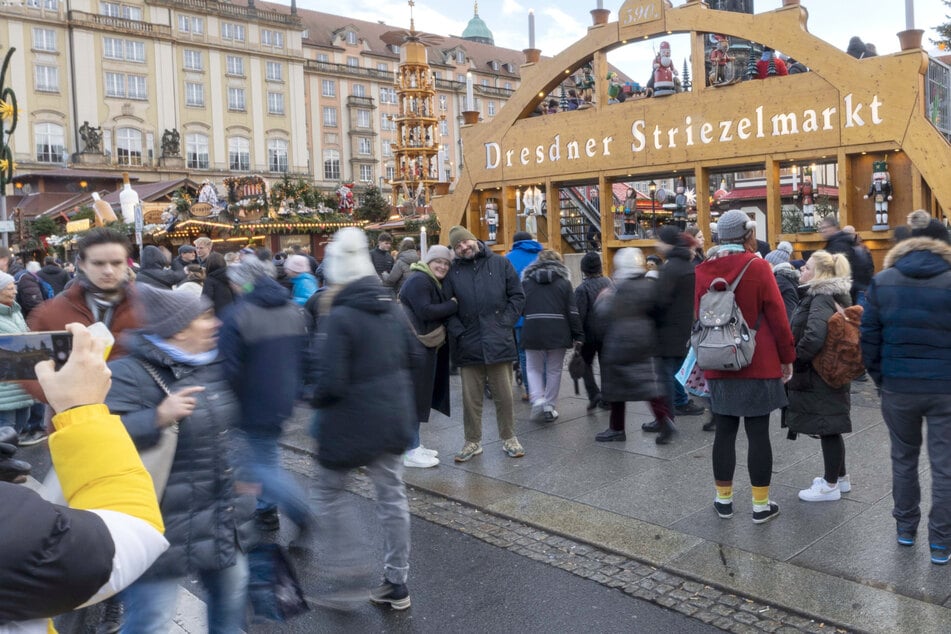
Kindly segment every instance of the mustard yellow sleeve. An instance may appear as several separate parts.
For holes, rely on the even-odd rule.
[[[59,477],[65,497],[71,507],[84,510],[112,510],[142,519],[163,533],[164,527],[151,476],[144,467],[135,447],[119,417],[111,414],[103,403],[74,408],[54,416],[53,421],[56,430],[48,439],[54,467]]]

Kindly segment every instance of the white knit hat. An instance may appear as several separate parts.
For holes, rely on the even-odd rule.
[[[376,271],[370,258],[368,241],[365,232],[352,226],[340,230],[335,234],[331,243],[327,246],[325,259],[323,264],[325,277],[330,284],[346,285],[364,277],[377,275]]]

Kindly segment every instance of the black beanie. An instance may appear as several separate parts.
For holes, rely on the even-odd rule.
[[[513,236],[513,242],[516,242],[528,240],[532,240],[533,238],[531,234],[525,231],[517,231]]]
[[[602,265],[601,256],[595,252],[587,252],[581,260],[580,267],[581,272],[586,275],[600,275],[602,272]]]
[[[946,243],[951,243],[951,237],[945,225],[938,219],[932,218],[925,227],[912,229],[912,237],[926,237],[942,241]]]

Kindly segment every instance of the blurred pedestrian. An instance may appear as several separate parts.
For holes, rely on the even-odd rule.
[[[170,264],[161,250],[153,245],[146,245],[142,252],[139,271],[136,277],[137,284],[145,284],[166,290],[171,290],[185,279],[187,274],[184,269],[177,271],[170,269]]]
[[[213,251],[208,257],[205,270],[206,274],[201,293],[211,301],[216,315],[221,316],[224,310],[234,302],[235,296],[229,281],[227,273],[230,267],[226,263],[226,257]]]
[[[44,260],[43,266],[37,274],[40,278],[49,283],[53,290],[54,294],[58,294],[62,292],[69,281],[71,277],[57,262],[54,257],[48,256]]]
[[[47,438],[42,416],[30,426],[30,416],[31,406],[35,403],[31,397],[21,386],[14,382],[0,382],[0,427],[5,426],[14,427],[19,435],[18,444],[22,446],[31,446],[39,443]],[[13,276],[0,271],[0,335],[20,334],[29,332],[20,305],[16,302],[17,288]]]
[[[180,283],[174,287],[174,290],[183,290],[198,295],[203,295],[203,287],[206,277],[205,269],[195,263],[186,267],[185,271],[186,275],[185,279]]]
[[[304,255],[290,255],[286,260],[283,267],[292,284],[293,296],[293,301],[300,306],[304,306],[310,298],[318,289],[316,278],[311,272],[309,260]]]
[[[378,237],[376,247],[370,251],[371,259],[379,278],[383,281],[390,272],[394,265],[394,259],[390,252],[392,245],[392,236],[388,233],[384,231]]]
[[[575,291],[575,300],[584,333],[584,343],[580,351],[585,362],[584,382],[588,398],[587,411],[591,411],[598,407],[609,408],[609,404],[603,400],[600,388],[594,376],[593,365],[596,354],[600,366],[603,338],[603,330],[600,326],[594,309],[597,298],[607,289],[613,289],[613,282],[602,274],[603,270],[600,252],[588,252],[581,259],[580,268],[584,278]]]
[[[531,234],[525,231],[518,231],[513,236],[512,248],[505,257],[511,262],[519,279],[527,266],[536,260],[543,247],[540,243],[534,240]],[[524,317],[520,314],[514,328],[515,339],[518,355],[518,363],[524,391],[521,400],[529,401],[529,386],[526,365],[526,355],[524,346],[522,342],[522,335],[524,323]]]
[[[393,288],[394,293],[398,298],[401,287],[409,275],[411,266],[420,261],[419,253],[416,249],[415,241],[411,237],[406,237],[400,242],[399,251],[391,271],[384,278],[385,285]]]
[[[178,256],[171,261],[171,268],[176,271],[183,271],[188,264],[199,263],[197,260],[197,252],[194,246],[188,245],[181,245],[178,249]]]

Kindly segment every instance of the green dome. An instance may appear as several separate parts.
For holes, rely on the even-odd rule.
[[[462,34],[462,39],[494,45],[494,38],[486,23],[478,16],[477,7],[475,13]]]

